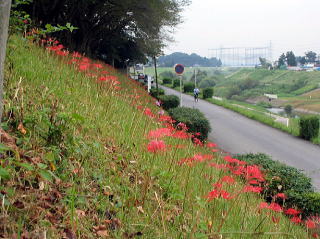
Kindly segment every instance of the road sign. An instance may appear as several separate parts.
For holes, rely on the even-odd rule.
[[[181,64],[176,64],[174,68],[176,73],[176,74],[181,75],[183,74],[184,70],[184,66]]]

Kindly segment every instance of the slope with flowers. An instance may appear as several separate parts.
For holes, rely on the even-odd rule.
[[[259,195],[265,178],[258,166],[248,166],[244,162],[220,153],[214,143],[192,143],[191,138],[195,137],[186,132],[185,125],[180,124],[178,128],[173,128],[171,118],[165,115],[140,85],[120,74],[114,68],[99,62],[95,62],[77,53],[70,53],[49,41],[46,50],[16,36],[10,38],[7,60],[4,115],[2,123],[1,146],[0,188],[2,203],[0,214],[0,236],[6,238],[180,238],[304,238],[317,236],[312,221],[307,221],[307,229],[295,224],[302,224],[298,211],[289,217],[283,216],[283,195],[277,195],[270,204],[264,203]]]

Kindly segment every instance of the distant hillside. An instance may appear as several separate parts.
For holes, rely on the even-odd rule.
[[[320,72],[297,72],[282,70],[277,70],[271,71],[263,69],[243,69],[222,80],[216,83],[216,89],[215,93],[220,96],[242,100],[252,97],[263,95],[264,93],[275,94],[282,96],[297,96],[318,88],[320,83]]]
[[[211,67],[218,67],[222,64],[220,60],[216,58],[210,58],[202,57],[194,53],[190,55],[189,55],[185,53],[177,52],[169,55],[163,56],[160,57],[158,61],[159,65],[159,66],[166,67],[171,67],[175,65],[176,64],[182,64],[188,67],[196,66]]]

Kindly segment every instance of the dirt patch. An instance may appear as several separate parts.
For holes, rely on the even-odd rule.
[[[264,102],[269,103],[273,106],[276,107],[278,107],[285,104],[287,102],[286,100],[276,99],[271,99],[271,101],[269,101],[269,98],[265,96],[258,96],[256,97],[250,98],[246,100],[246,102],[252,104],[256,104],[260,102]]]

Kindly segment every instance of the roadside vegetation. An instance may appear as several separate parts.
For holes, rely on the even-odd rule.
[[[7,238],[144,238],[298,238],[317,237],[315,220],[301,220],[284,216],[282,212],[291,209],[274,201],[266,204],[259,195],[265,178],[259,167],[220,153],[214,143],[194,144],[184,128],[173,128],[173,122],[139,84],[118,73],[110,66],[87,58],[78,53],[67,52],[62,45],[48,41],[46,49],[38,47],[17,35],[10,37],[7,56],[5,84],[5,103],[2,124],[0,172],[0,193],[2,204],[0,211],[0,236]]]

